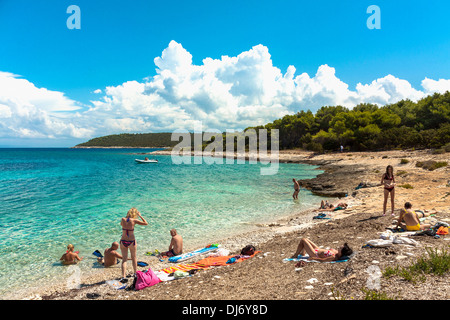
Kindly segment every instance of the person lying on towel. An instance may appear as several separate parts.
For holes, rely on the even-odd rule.
[[[339,260],[345,256],[350,256],[353,252],[346,242],[339,250],[331,249],[321,249],[314,243],[310,240],[306,238],[302,238],[299,244],[295,253],[291,258],[296,258],[300,255],[304,256],[307,253],[309,256],[308,260],[314,260],[322,262],[329,262]],[[297,263],[295,267],[304,266],[306,261],[302,260]]]

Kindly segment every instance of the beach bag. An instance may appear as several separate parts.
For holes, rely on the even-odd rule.
[[[147,287],[153,286],[161,281],[151,269],[149,268],[148,270],[144,271],[136,271],[136,280],[134,286],[135,290],[141,290]]]
[[[256,248],[252,245],[248,245],[244,247],[241,251],[241,255],[248,255],[250,256],[254,254],[256,250]]]

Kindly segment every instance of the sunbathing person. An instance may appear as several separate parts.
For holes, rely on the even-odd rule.
[[[123,259],[123,257],[116,251],[119,247],[119,243],[117,242],[113,242],[110,248],[105,249],[103,257],[97,259],[97,261],[105,267],[109,267],[120,263],[119,259]],[[132,258],[128,258],[129,261]]]
[[[339,260],[342,256],[350,256],[353,252],[346,242],[339,250],[331,249],[321,249],[315,244],[307,238],[302,238],[299,244],[295,253],[291,258],[297,258],[300,253],[303,257],[307,253],[309,256],[308,260],[314,260],[322,262],[327,262]],[[301,261],[295,266],[300,266],[304,265],[305,261]]]
[[[348,208],[348,204],[346,203],[338,203],[336,206],[336,208],[333,204],[329,204],[329,207],[324,209],[318,209],[315,211],[321,211],[319,212],[328,211],[333,211],[344,210]]]
[[[67,247],[67,251],[65,254],[64,253],[60,259],[61,260],[63,264],[68,265],[72,264],[76,264],[77,262],[82,260],[82,257],[79,257],[77,252],[74,252],[74,246],[71,244],[70,243]]]
[[[162,252],[160,255],[171,257],[176,256],[182,254],[183,244],[183,240],[181,236],[177,233],[176,229],[169,230],[172,237],[169,247],[169,250],[165,252]]]
[[[325,209],[333,208],[334,206],[332,204],[328,203],[328,200],[325,201],[325,203],[322,199],[321,204],[318,210]]]
[[[400,211],[400,215],[397,222],[396,228],[400,227],[405,230],[410,231],[415,231],[424,230],[430,228],[430,225],[427,224],[421,225],[420,222],[418,215],[412,209],[411,211],[412,205],[410,202],[406,202],[403,209]],[[425,217],[425,212],[424,215]]]

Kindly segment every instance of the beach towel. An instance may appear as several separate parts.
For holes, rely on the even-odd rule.
[[[207,266],[220,266],[238,263],[253,257],[257,254],[261,252],[262,251],[256,251],[253,255],[247,256],[239,256],[239,258],[236,258],[237,256],[236,255],[232,256],[228,256],[210,257],[205,258],[197,262],[198,263]],[[230,259],[233,259],[231,258],[235,258],[237,259],[233,260],[230,264]]]
[[[174,266],[159,270],[165,273],[169,274],[173,273],[177,271],[181,271],[188,272],[189,270],[202,269],[206,269],[210,267],[206,265],[199,262],[195,263],[189,264],[181,264]]]
[[[386,239],[375,239],[367,241],[365,245],[362,247],[389,247],[393,245],[394,244],[403,244],[408,245],[417,246],[420,244],[419,243],[412,239],[407,237],[397,237],[397,236],[392,238]]]
[[[322,213],[318,214],[318,215],[313,217],[313,219],[330,219],[332,218],[326,215],[328,214]]]
[[[351,257],[355,254],[355,252],[351,254],[353,255],[348,256],[344,256],[339,259],[339,260],[323,262],[315,260],[307,260],[309,259],[309,255],[305,255],[305,256],[300,255],[296,258],[287,258],[283,259],[283,262],[293,261],[297,262],[300,261],[311,262],[330,263],[334,263],[345,262],[349,261]]]

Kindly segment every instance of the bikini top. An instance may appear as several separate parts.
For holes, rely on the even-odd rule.
[[[127,237],[129,236],[129,231],[134,231],[134,229],[127,229],[123,228],[122,230],[126,231]],[[130,218],[128,216],[127,221],[128,223]]]
[[[392,180],[395,178],[393,176],[389,177],[385,172],[384,177],[383,179],[386,180]]]

